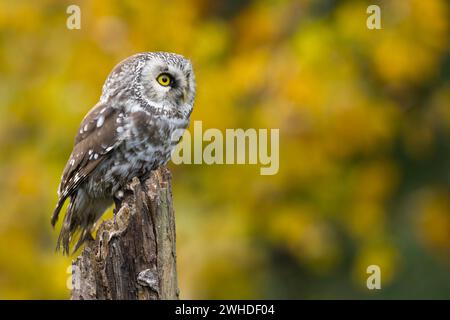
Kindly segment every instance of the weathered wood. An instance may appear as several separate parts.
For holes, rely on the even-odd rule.
[[[150,173],[149,178],[142,182],[135,177],[125,191],[124,198],[120,207],[114,218],[102,223],[97,232],[96,239],[87,243],[82,252],[72,264],[72,299],[178,299],[179,293],[177,282],[175,238],[175,218],[172,204],[171,175],[168,169],[161,168]]]

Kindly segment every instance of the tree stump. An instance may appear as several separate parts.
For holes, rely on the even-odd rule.
[[[144,181],[134,178],[127,187],[120,208],[113,218],[102,223],[97,232],[96,239],[88,242],[80,255],[72,263],[72,300],[95,299],[137,299],[141,300],[178,299],[179,295],[176,270],[175,219],[172,202],[171,179],[170,171],[165,167],[151,172],[150,176]]]

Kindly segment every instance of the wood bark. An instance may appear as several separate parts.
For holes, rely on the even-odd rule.
[[[102,223],[97,232],[96,239],[88,242],[82,252],[72,264],[72,300],[93,299],[136,299],[143,300],[178,299],[179,295],[176,269],[175,218],[172,204],[171,175],[168,169],[161,168],[152,172],[144,182],[135,177],[126,188],[120,208],[113,218]]]

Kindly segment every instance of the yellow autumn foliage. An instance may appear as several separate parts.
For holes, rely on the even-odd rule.
[[[177,246],[181,298],[450,298],[450,182],[449,170],[450,105],[449,4],[447,0],[351,1],[312,0],[213,1],[199,0],[29,1],[0,1],[0,299],[68,298],[67,278],[71,259],[54,252],[57,231],[51,229],[49,219],[56,200],[56,188],[81,118],[98,100],[104,79],[115,64],[126,57],[141,51],[172,51],[192,59],[197,79],[197,96],[191,121],[202,120],[204,128],[273,128],[280,130],[280,166],[277,175],[260,176],[260,165],[168,165],[173,173],[173,186],[177,223]],[[380,266],[382,289],[376,293],[366,288],[367,265]],[[368,5],[380,4],[382,30],[369,30],[366,26]],[[67,7],[73,3],[81,8],[81,30],[66,29]],[[419,289],[414,290],[415,280],[426,277]]]

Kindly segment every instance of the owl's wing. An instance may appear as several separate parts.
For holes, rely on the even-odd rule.
[[[118,123],[122,117],[118,109],[99,103],[86,115],[82,122],[76,137],[73,150],[64,170],[58,190],[59,199],[51,220],[52,225],[55,225],[60,211],[67,197],[71,195],[86,178],[108,155],[120,142],[117,131]]]

